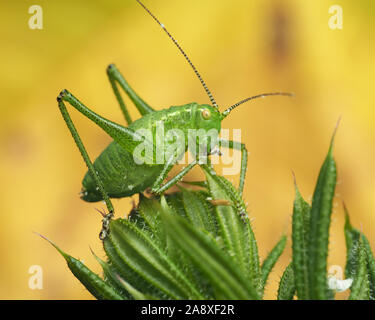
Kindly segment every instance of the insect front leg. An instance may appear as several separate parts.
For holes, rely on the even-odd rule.
[[[172,156],[167,161],[161,173],[157,179],[152,187],[151,192],[158,195],[162,193],[180,181],[198,162],[199,161],[195,160],[188,165],[188,166],[183,169],[174,177],[170,180],[165,183],[164,185],[162,184],[165,179],[175,163],[175,158],[176,157]]]
[[[247,168],[248,153],[245,144],[231,140],[219,139],[221,147],[222,146],[231,149],[233,149],[241,151],[241,159],[240,178],[239,187],[238,189],[241,196],[242,196],[244,185]]]
[[[154,109],[149,106],[144,100],[139,97],[136,93],[129,85],[120,72],[114,64],[110,64],[107,68],[107,74],[115,95],[118,101],[123,114],[128,125],[133,122],[130,115],[124,102],[119,91],[117,84],[117,82],[125,92],[136,106],[141,115],[143,115],[154,112]]]
[[[109,223],[114,213],[114,209],[112,204],[105,190],[101,180],[99,176],[95,170],[87,152],[77,131],[63,101],[63,98],[60,94],[57,98],[59,108],[61,112],[65,122],[67,125],[81,154],[86,164],[91,175],[98,187],[101,194],[106,204],[108,210],[108,214],[104,216],[102,229],[99,236],[102,241],[108,235],[109,227]]]

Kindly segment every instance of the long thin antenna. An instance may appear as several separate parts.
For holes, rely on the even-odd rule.
[[[190,65],[201,83],[209,98],[212,104],[215,108],[219,108],[216,102],[206,84],[202,77],[185,52],[178,43],[175,39],[168,31],[165,27],[158,19],[141,1],[137,0],[136,0],[148,13],[163,29],[169,37],[174,43]]]
[[[269,96],[287,96],[292,97],[296,96],[292,93],[280,92],[276,92],[272,93],[265,93],[256,95],[242,100],[235,104],[231,106],[222,113],[223,118],[224,118],[234,109],[240,105],[251,100],[259,98],[263,98]]]

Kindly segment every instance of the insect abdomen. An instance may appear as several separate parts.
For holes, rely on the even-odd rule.
[[[133,155],[121,147],[114,141],[98,156],[94,163],[94,167],[102,181],[106,191],[111,198],[118,198],[130,196],[137,193],[142,192],[148,187],[150,187],[160,172],[163,165],[156,165],[152,166],[146,165],[139,165],[134,162]],[[89,173],[87,172],[82,182],[82,199],[89,202],[95,202],[103,199],[96,184]]]
[[[118,198],[130,196],[137,193],[142,192],[147,188],[151,187],[162,170],[164,164],[142,165],[136,165],[132,154],[121,147],[114,141],[98,156],[94,163],[94,167],[102,181],[107,194],[112,198]],[[192,118],[193,110],[197,106],[196,102],[181,106],[175,106],[168,109],[153,112],[133,122],[129,128],[135,131],[142,129],[150,129],[154,135],[156,129],[155,125],[159,122],[163,122],[165,131],[166,132],[171,129],[180,129],[186,134],[188,129],[193,127],[194,122]],[[86,173],[82,183],[83,187],[82,192],[82,199],[89,202],[94,202],[102,200],[102,197],[97,186],[89,173]]]

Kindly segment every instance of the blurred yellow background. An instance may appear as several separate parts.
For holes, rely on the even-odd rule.
[[[333,129],[340,115],[342,119],[337,136],[335,154],[338,167],[338,183],[331,231],[329,265],[345,265],[342,200],[347,204],[354,225],[363,229],[375,249],[375,117],[374,100],[375,5],[373,0],[350,1],[252,0],[223,1],[213,0],[144,0],[184,48],[201,73],[222,109],[250,95],[281,90],[296,92],[296,99],[292,100],[280,97],[258,100],[240,107],[223,122],[223,128],[242,128],[242,138],[250,152],[244,197],[248,204],[262,258],[266,255],[283,232],[290,234],[291,213],[294,196],[292,169],[296,175],[301,192],[307,200],[311,197],[320,166],[326,154]],[[0,208],[0,299],[92,299],[69,271],[63,260],[52,247],[32,232],[36,231],[47,236],[69,253],[85,261],[89,267],[100,273],[99,267],[89,250],[89,246],[101,257],[103,253],[98,235],[100,228],[100,216],[94,209],[104,205],[85,203],[79,199],[81,180],[87,169],[57,108],[56,96],[65,87],[98,113],[120,123],[124,122],[104,71],[109,63],[115,63],[135,90],[151,105],[158,109],[194,101],[205,104],[209,101],[193,72],[164,33],[134,0],[89,1],[12,1],[2,1],[0,13],[0,71],[0,193],[1,197]],[[110,141],[109,137],[84,117],[72,111],[75,123],[92,158],[96,157]],[[274,298],[279,278],[291,257],[290,243],[270,278],[266,298]],[[343,7],[343,30],[331,30],[328,25],[329,7],[337,3]],[[43,30],[30,30],[28,8],[35,3],[43,8]],[[43,290],[31,290],[28,285],[30,265],[40,265],[43,269]],[[123,216],[131,206],[131,199],[114,200],[117,216]],[[198,168],[190,176],[191,180],[202,175]],[[134,117],[138,116],[133,106],[128,103]]]

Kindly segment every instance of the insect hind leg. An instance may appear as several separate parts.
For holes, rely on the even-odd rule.
[[[101,240],[105,239],[109,232],[109,224],[114,214],[114,209],[111,201],[108,195],[105,190],[102,182],[99,176],[94,168],[93,164],[80,137],[68,112],[63,100],[63,91],[57,98],[59,108],[64,119],[83,158],[86,164],[91,175],[98,186],[99,190],[102,195],[105,202],[109,213],[105,215],[102,221],[102,229],[99,236]]]
[[[142,116],[146,114],[154,112],[154,109],[149,106],[144,100],[140,98],[137,94],[129,85],[123,76],[114,64],[110,64],[107,68],[107,74],[113,90],[117,100],[119,104],[125,119],[128,125],[133,122],[121,95],[117,83],[120,84],[119,85],[129,97],[132,101]]]

